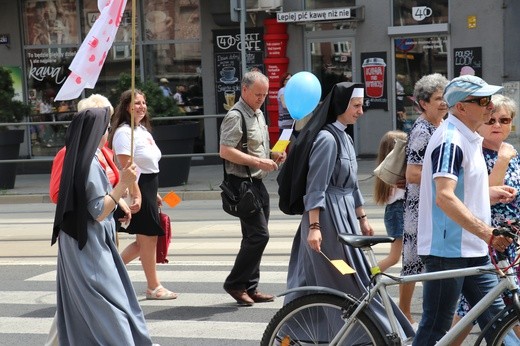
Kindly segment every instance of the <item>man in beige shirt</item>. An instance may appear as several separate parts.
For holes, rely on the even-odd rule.
[[[270,153],[268,128],[263,114],[260,109],[268,93],[269,83],[268,78],[260,72],[252,71],[245,74],[241,83],[241,96],[239,100],[228,112],[221,125],[220,148],[220,157],[225,159],[225,168],[230,182],[237,190],[242,181],[249,179],[246,168],[249,167],[254,187],[258,189],[263,206],[259,212],[249,217],[240,219],[243,239],[233,267],[224,284],[224,289],[236,300],[239,305],[250,306],[256,303],[274,301],[274,295],[261,293],[257,290],[260,274],[260,263],[265,247],[269,241],[268,222],[270,209],[268,193],[262,180],[268,173],[278,169],[278,165],[284,162],[286,157],[286,153]],[[242,115],[244,116],[247,132],[247,153],[243,152],[240,145],[242,137]]]

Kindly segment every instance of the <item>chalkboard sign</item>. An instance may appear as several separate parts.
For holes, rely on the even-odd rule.
[[[218,113],[226,113],[238,100],[240,96],[240,82],[242,77],[241,58],[241,45],[240,32],[237,28],[232,30],[214,30],[213,34],[215,65],[216,107]],[[263,59],[264,53],[263,28],[247,28],[245,36],[246,62],[246,66],[248,70],[255,68],[264,71]]]
[[[461,75],[461,70],[465,74],[473,74],[477,76],[482,77],[482,47],[473,47],[471,48],[455,48],[453,57],[454,65],[454,77],[457,77]]]

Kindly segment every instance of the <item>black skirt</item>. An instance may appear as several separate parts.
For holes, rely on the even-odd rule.
[[[138,183],[142,197],[141,208],[139,212],[132,215],[131,221],[129,225],[126,229],[120,227],[120,231],[132,234],[139,234],[153,236],[160,236],[165,234],[161,227],[160,223],[157,203],[158,181],[158,173],[154,173],[152,174],[141,174]]]

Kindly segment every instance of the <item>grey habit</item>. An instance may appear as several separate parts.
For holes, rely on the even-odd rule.
[[[287,283],[288,289],[305,286],[323,286],[333,288],[354,296],[359,297],[365,292],[365,287],[369,282],[369,266],[361,250],[342,245],[337,239],[337,234],[343,233],[361,235],[359,223],[356,217],[355,208],[363,205],[364,200],[358,186],[357,171],[358,167],[352,140],[345,132],[345,126],[337,122],[326,125],[330,131],[334,131],[340,139],[339,156],[335,137],[328,131],[323,129],[317,134],[310,152],[306,191],[304,198],[305,209],[300,226],[294,238],[289,265]],[[309,210],[320,207],[320,220],[322,237],[321,250],[331,259],[342,259],[356,270],[356,274],[348,275],[342,275],[320,254],[311,249],[307,243],[307,239],[309,227]],[[410,324],[395,305],[394,310],[408,336],[413,334]],[[376,301],[371,307],[374,313],[386,316],[383,307]],[[286,296],[285,304],[303,294],[297,293]],[[380,327],[389,331],[389,324]]]
[[[152,345],[141,308],[123,262],[115,245],[115,225],[112,213],[100,222],[95,220],[103,211],[103,199],[107,192],[113,190],[96,156],[91,164],[85,189],[88,213],[87,228],[87,241],[81,251],[78,247],[78,241],[64,232],[60,232],[58,238],[59,246],[57,268],[57,320],[60,345],[109,345],[113,346]]]

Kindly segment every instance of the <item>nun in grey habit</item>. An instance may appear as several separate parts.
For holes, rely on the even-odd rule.
[[[122,171],[119,182],[113,190],[96,154],[106,141],[109,118],[109,108],[92,108],[79,112],[73,119],[68,129],[66,139],[66,151],[60,183],[60,188],[53,229],[52,245],[58,240],[59,245],[57,264],[57,322],[59,345],[109,345],[113,346],[144,345],[152,345],[141,308],[123,262],[115,246],[115,226],[113,215],[118,200],[126,189],[135,179],[135,167],[128,167]]]
[[[357,171],[358,167],[352,139],[345,131],[348,125],[354,124],[359,116],[363,115],[363,85],[344,82],[335,85],[324,101],[315,111],[310,121],[300,134],[289,156],[307,152],[304,147],[308,147],[308,161],[300,156],[299,160],[288,158],[288,164],[294,164],[293,172],[307,172],[305,190],[303,197],[304,211],[300,225],[294,238],[289,265],[287,283],[288,289],[305,286],[323,286],[333,288],[360,298],[369,282],[369,266],[361,250],[342,245],[337,239],[337,233],[374,235],[363,208],[364,200],[358,186]],[[341,275],[319,251],[321,250],[329,259],[342,259],[357,271],[354,275]],[[394,310],[407,337],[414,334],[409,322],[395,305]],[[386,316],[383,306],[377,301],[371,307],[374,313]],[[286,303],[305,293],[295,293],[285,296]],[[380,327],[389,332],[389,324]],[[298,190],[295,185],[292,190]]]

